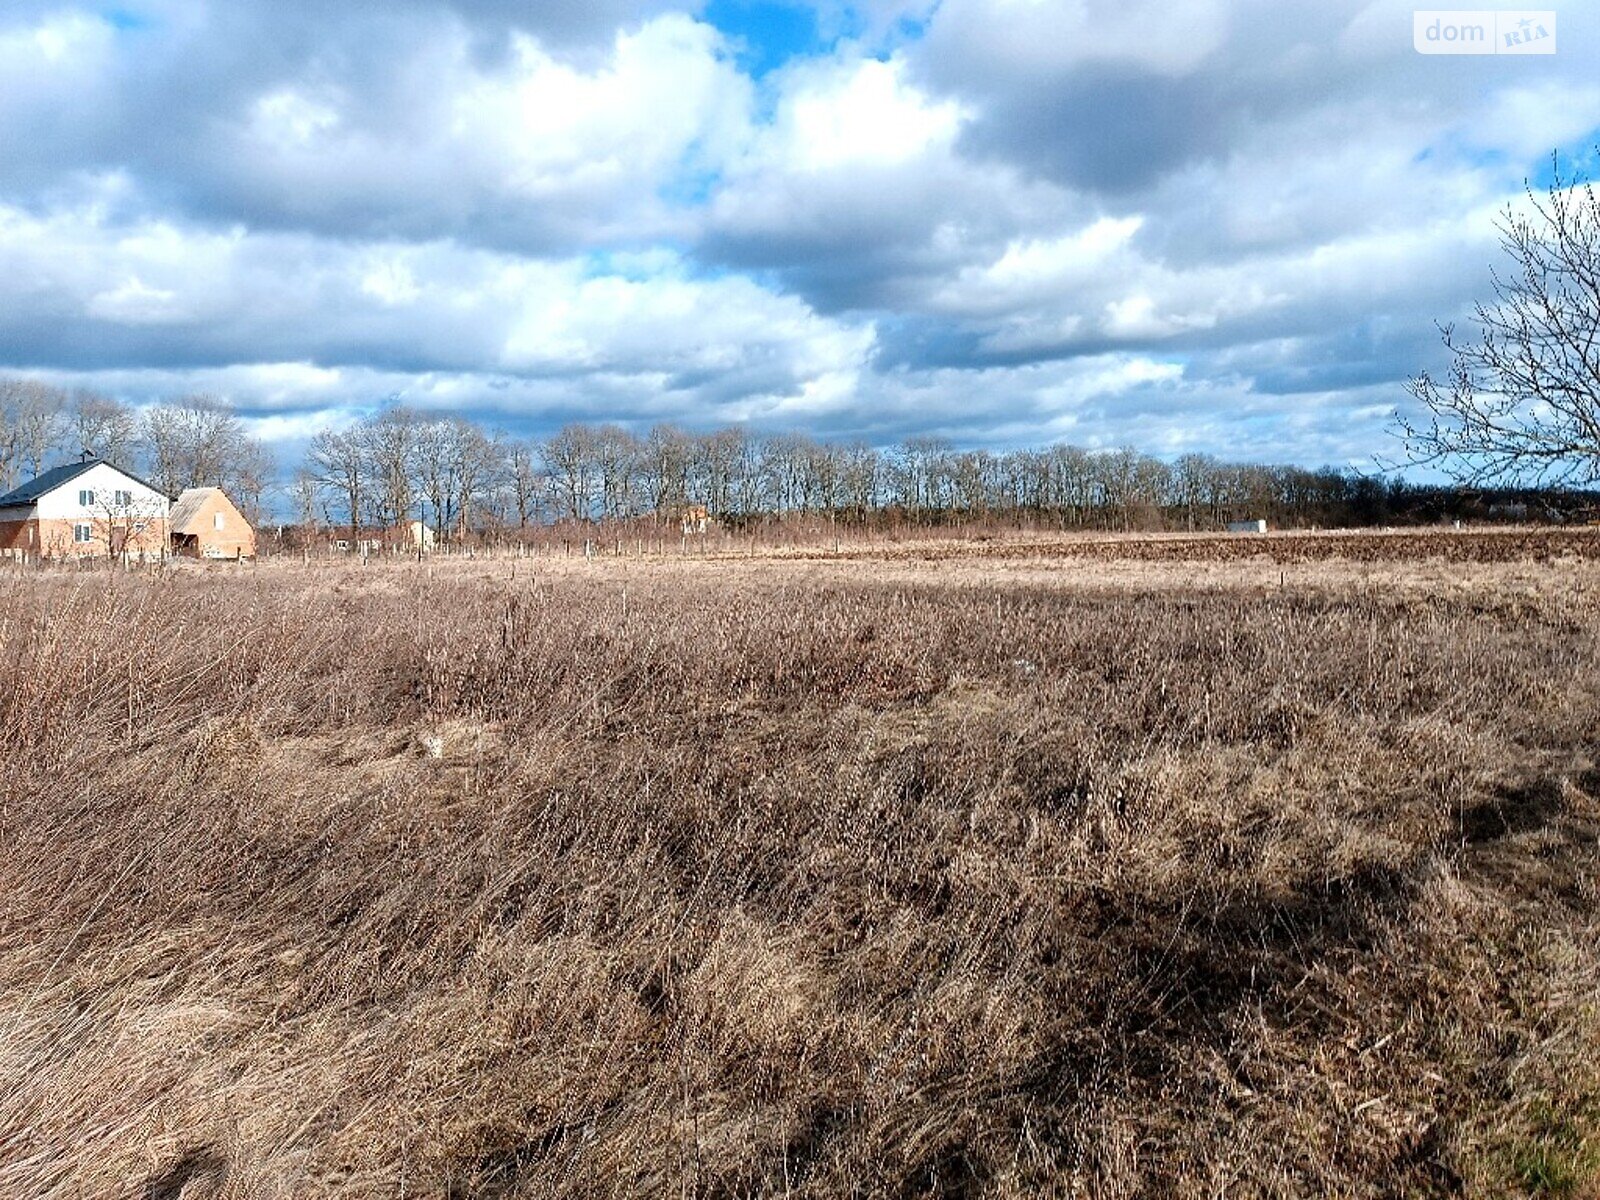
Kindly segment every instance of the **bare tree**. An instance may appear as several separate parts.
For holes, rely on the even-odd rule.
[[[351,545],[355,544],[358,537],[370,463],[367,440],[359,429],[346,431],[325,430],[314,437],[308,452],[307,469],[311,478],[340,498],[349,523]]]
[[[44,470],[45,462],[62,444],[66,431],[67,394],[61,389],[47,384],[25,384],[16,416],[19,457],[30,473],[36,476]]]
[[[888,478],[895,503],[911,514],[919,514],[936,507],[943,461],[952,449],[946,439],[929,436],[916,436],[908,439],[899,446],[890,463]]]
[[[1497,225],[1513,270],[1492,275],[1493,300],[1475,307],[1476,339],[1462,340],[1448,324],[1441,331],[1453,361],[1442,381],[1424,372],[1409,381],[1408,390],[1429,414],[1420,423],[1397,414],[1398,431],[1406,440],[1410,463],[1438,466],[1462,481],[1485,483],[1589,484],[1600,480],[1600,200],[1591,184],[1565,182],[1558,176],[1542,200],[1529,188],[1527,209],[1508,208]]]
[[[1211,480],[1218,466],[1210,456],[1191,452],[1180,457],[1173,466],[1173,483],[1176,501],[1184,511],[1187,528],[1192,531],[1196,529],[1200,514],[1206,502]]]
[[[519,528],[525,528],[540,515],[541,504],[547,483],[537,448],[526,440],[515,440],[507,446],[506,472]]]
[[[594,498],[594,432],[585,426],[573,424],[565,427],[540,444],[540,454],[556,485],[563,502],[564,515],[574,520],[585,519],[590,516]]]
[[[185,464],[184,437],[182,423],[175,409],[167,406],[160,406],[146,412],[140,422],[140,438],[145,448],[150,476],[160,489],[170,495],[175,495],[183,487],[186,474]]]
[[[608,520],[621,519],[632,515],[634,507],[634,486],[640,450],[639,442],[628,431],[617,425],[605,425],[595,431],[592,441],[595,468],[599,486],[602,518]]]
[[[266,444],[255,438],[244,437],[235,451],[229,474],[230,486],[246,521],[253,526],[259,526],[266,517],[266,497],[273,487],[277,472],[277,458]]]
[[[641,442],[617,427],[570,425],[542,442],[511,441],[464,418],[397,422],[387,414],[347,432],[320,435],[292,494],[307,525],[314,519],[321,488],[354,528],[365,520],[393,520],[393,490],[373,454],[384,438],[409,439],[411,454],[391,460],[410,463],[409,493],[442,539],[490,533],[553,513],[580,520],[617,518],[678,505],[706,505],[710,514],[733,525],[778,513],[823,514],[840,523],[912,518],[934,524],[964,519],[1059,522],[1062,526],[1137,529],[1214,526],[1243,515],[1297,522],[1375,521],[1410,504],[1400,484],[1375,484],[1346,472],[1223,462],[1201,455],[1187,455],[1172,465],[1131,448],[1110,451],[1060,444],[996,455],[986,451],[958,451],[938,439],[915,439],[885,453],[868,446],[819,442],[804,435],[754,436],[737,427],[706,435],[690,435],[662,426]]]
[[[309,537],[313,535],[317,527],[323,483],[310,467],[302,467],[295,474],[290,487],[290,495],[293,502],[296,520]]]
[[[1038,457],[1040,509],[1050,509],[1059,524],[1080,527],[1086,524],[1093,509],[1099,505],[1100,489],[1095,456],[1079,447],[1061,445],[1053,447]]]
[[[430,420],[419,423],[416,429],[413,451],[416,483],[425,511],[425,517],[431,517],[431,527],[436,538],[444,537],[449,526],[457,491],[454,473],[453,434],[447,420]]]
[[[512,462],[515,450],[520,442],[502,430],[496,429],[486,434],[490,450],[484,473],[471,503],[471,527],[479,534],[496,538],[509,529],[519,527],[522,521],[518,506]],[[539,498],[536,492],[532,502],[537,503]]]
[[[753,436],[743,429],[728,430],[730,436],[727,448],[732,457],[731,466],[735,510],[745,516],[759,515],[773,501],[769,474],[765,468],[765,439]]]
[[[139,426],[137,417],[132,408],[121,402],[91,390],[81,389],[73,394],[70,409],[72,438],[77,444],[70,449],[84,449],[104,460],[121,465],[130,462],[138,440]]]
[[[353,431],[365,444],[365,458],[372,475],[368,492],[377,522],[380,526],[397,527],[409,521],[416,502],[415,487],[417,452],[423,423],[409,410],[397,407],[386,410]]]
[[[463,536],[468,529],[474,508],[487,503],[504,475],[504,454],[499,435],[488,435],[478,426],[465,418],[455,417],[415,423],[412,451],[418,488],[425,503],[431,510],[436,537]]]
[[[841,449],[841,483],[843,499],[859,520],[878,506],[880,481],[882,472],[880,457],[875,449],[863,443],[854,443]]]
[[[1107,510],[1115,511],[1117,526],[1125,530],[1131,528],[1131,514],[1138,492],[1139,454],[1130,447],[1095,455],[1094,462],[1103,505]]]
[[[134,555],[144,558],[164,555],[166,550],[162,537],[167,507],[165,500],[151,496],[140,496],[133,489],[112,488],[95,489],[91,538],[106,550],[108,564],[126,562]]]
[[[456,536],[464,540],[472,528],[474,510],[483,502],[497,479],[501,468],[502,448],[499,440],[465,419],[456,418],[449,422],[454,475],[456,484],[454,517]]]
[[[734,512],[743,500],[741,483],[749,437],[742,428],[728,428],[699,439],[692,456],[691,471],[702,499],[713,516],[723,518]]]
[[[647,507],[659,518],[663,518],[672,510],[686,504],[692,445],[690,439],[677,428],[667,425],[658,425],[650,431],[639,454],[639,475]]]
[[[777,513],[782,514],[801,509],[804,505],[802,489],[802,465],[809,448],[809,440],[802,435],[794,433],[779,433],[760,438],[756,448],[758,458],[757,471],[763,497]]]
[[[805,507],[809,510],[834,515],[840,505],[843,491],[844,452],[832,444],[809,441],[802,454],[802,491]]]
[[[950,474],[952,492],[951,501],[953,507],[968,517],[986,515],[996,491],[994,484],[996,468],[992,455],[983,451],[956,454],[950,461]]]
[[[35,380],[8,379],[0,381],[0,480],[8,490],[17,484],[23,474],[35,476],[42,472],[45,463],[62,444],[66,431],[66,393],[59,388]]]
[[[194,395],[146,410],[139,427],[154,481],[172,496],[186,488],[200,486],[225,486],[247,440],[241,423],[228,404],[208,395]]]

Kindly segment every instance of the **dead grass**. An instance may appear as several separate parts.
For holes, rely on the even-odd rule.
[[[1062,572],[1047,558],[1004,564],[511,562],[0,578],[0,1194],[40,1196],[591,1195],[1594,1195],[1600,1154],[1600,637],[1593,559],[1532,554],[1479,566],[1320,562],[1263,577],[1260,562],[1146,563]]]
[[[1429,560],[1464,563],[1496,563],[1563,558],[1595,559],[1600,556],[1600,526],[1558,526],[1420,527],[1274,531],[1266,535],[1214,533],[1142,533],[1002,531],[982,537],[933,536],[926,532],[889,537],[882,534],[830,540],[821,529],[765,552],[787,559],[958,560],[1058,559],[1093,562],[1218,563],[1256,559],[1277,563],[1325,562],[1413,564]],[[721,550],[723,558],[755,553],[757,547]]]

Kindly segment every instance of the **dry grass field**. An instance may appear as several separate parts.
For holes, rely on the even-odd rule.
[[[0,576],[0,1196],[147,1198],[361,1196],[1597,1196],[1600,1167],[1600,534],[1113,540],[978,545],[707,561],[525,560]]]

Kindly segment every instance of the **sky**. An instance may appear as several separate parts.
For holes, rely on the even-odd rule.
[[[1435,323],[1465,318],[1498,259],[1494,216],[1561,153],[1569,169],[1591,170],[1600,138],[1600,2],[1565,4],[1555,55],[1419,56],[1412,46],[1412,5],[1338,0],[881,0],[802,2],[605,0],[5,0],[0,28],[0,371],[96,388],[139,404],[196,392],[231,401],[256,433],[286,450],[396,402],[536,436],[571,420],[708,429],[730,424],[886,445],[917,434],[993,449],[1051,443],[1361,468],[1396,451],[1388,426],[1408,375],[1444,365]]]

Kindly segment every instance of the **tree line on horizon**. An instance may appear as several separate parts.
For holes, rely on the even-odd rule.
[[[1421,485],[1347,469],[1230,462],[1195,452],[1167,461],[1132,448],[1090,449],[1064,444],[1000,452],[959,448],[941,437],[917,436],[883,448],[862,441],[832,442],[795,432],[761,433],[738,425],[702,433],[660,423],[641,435],[617,424],[572,423],[543,438],[516,438],[459,417],[440,417],[395,407],[352,427],[318,434],[292,484],[299,524],[386,528],[421,519],[443,540],[500,534],[560,523],[620,525],[641,520],[672,521],[697,510],[726,527],[742,528],[771,519],[822,518],[849,526],[1015,524],[1111,530],[1216,529],[1235,519],[1266,519],[1278,526],[1325,526],[1490,517],[1560,519],[1587,511],[1596,498],[1586,493],[1506,488],[1487,490]]]
[[[569,424],[545,437],[519,437],[461,418],[392,407],[343,429],[318,433],[286,480],[272,451],[220,400],[196,395],[139,410],[101,394],[12,379],[0,381],[0,481],[7,490],[50,463],[86,451],[137,471],[171,496],[190,486],[222,486],[255,525],[282,516],[300,530],[389,529],[422,520],[442,542],[506,535],[559,523],[613,525],[643,520],[674,521],[693,510],[734,529],[767,519],[819,517],[850,526],[1015,523],[1112,530],[1214,529],[1238,519],[1266,519],[1279,526],[1352,525],[1497,514],[1540,518],[1581,510],[1593,497],[1553,492],[1467,493],[1340,469],[1226,462],[1207,454],[1186,454],[1168,462],[1131,448],[1100,450],[1061,444],[1002,452],[959,448],[938,437],[911,437],[892,447],[826,441],[793,432],[763,434],[738,426],[698,433],[662,423],[640,435],[616,424]]]

